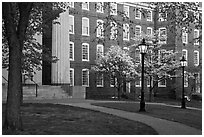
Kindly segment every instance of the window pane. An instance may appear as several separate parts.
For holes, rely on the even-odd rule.
[[[89,48],[88,44],[83,44],[82,47],[82,60],[87,61],[89,60]]]
[[[70,60],[74,60],[74,43],[70,42],[70,55],[69,53]]]
[[[89,84],[89,71],[87,70],[82,70],[82,86],[88,86]]]
[[[103,86],[103,74],[97,74],[97,86],[101,86],[99,87]]]
[[[141,19],[141,14],[140,9],[135,9],[135,18],[137,19]]]

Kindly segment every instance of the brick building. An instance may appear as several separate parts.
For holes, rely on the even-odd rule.
[[[104,98],[112,96],[115,94],[115,89],[111,86],[110,79],[106,77],[101,78],[97,79],[97,77],[95,73],[91,71],[91,66],[94,65],[95,61],[97,57],[97,52],[104,53],[111,45],[118,44],[122,47],[127,47],[134,43],[132,39],[135,35],[135,34],[143,32],[151,34],[153,30],[158,29],[162,35],[167,35],[167,39],[164,43],[163,48],[169,49],[176,51],[185,55],[188,61],[188,69],[194,69],[198,72],[195,73],[197,76],[196,80],[189,79],[186,83],[186,89],[189,93],[195,85],[197,85],[194,91],[200,92],[201,84],[200,85],[201,75],[199,67],[201,62],[201,43],[192,43],[194,35],[199,35],[199,31],[196,30],[187,35],[187,40],[183,41],[178,39],[174,33],[177,32],[170,32],[166,30],[165,25],[165,21],[160,18],[158,20],[158,14],[153,11],[148,5],[147,3],[132,3],[128,2],[122,3],[110,3],[109,7],[112,9],[108,10],[106,3],[97,3],[93,2],[85,3],[73,2],[75,3],[71,3],[70,14],[70,25],[71,23],[70,32],[70,77],[72,86],[86,86],[86,98]],[[175,91],[179,97],[181,89],[180,90],[181,85],[182,87],[180,78],[178,78],[173,80],[160,82],[157,89],[156,88],[158,94],[163,94],[163,96],[169,96],[166,94],[171,94],[172,90],[176,90]],[[110,23],[106,15],[111,15],[112,20],[117,20],[117,22],[121,22],[121,24],[116,26],[118,32],[117,38],[111,38],[112,33],[114,33],[110,27],[105,27],[99,24],[105,24]],[[127,92],[138,93],[139,95],[141,85],[139,81],[135,83],[127,83]],[[144,17],[139,9],[143,9],[148,12]],[[124,12],[129,19],[123,19],[125,18],[121,12]],[[176,83],[181,83],[175,87]],[[107,31],[102,32],[103,28]],[[180,53],[177,58],[181,57]],[[105,11],[102,7],[106,7]],[[106,33],[102,36],[101,38],[102,33]],[[101,28],[98,26],[102,26]]]
[[[153,30],[159,30],[161,35],[167,35],[167,38],[164,42],[163,48],[179,52],[177,60],[183,54],[188,61],[188,66],[186,69],[195,71],[196,79],[188,78],[185,84],[187,93],[196,92],[201,92],[201,66],[202,54],[201,43],[193,42],[193,38],[197,37],[201,31],[195,30],[188,34],[183,35],[183,40],[176,37],[175,32],[170,32],[165,28],[166,21],[161,18],[158,18],[158,14],[153,9],[149,7],[148,3],[116,2],[118,3],[97,2],[70,2],[69,16],[68,14],[64,15],[70,18],[64,22],[64,27],[54,26],[51,21],[50,23],[49,31],[42,36],[42,42],[46,47],[51,49],[54,56],[55,55],[60,56],[61,60],[58,65],[45,62],[43,62],[42,72],[41,70],[35,77],[39,84],[46,85],[61,84],[70,85],[72,92],[78,92],[74,90],[85,89],[86,94],[86,98],[109,98],[113,96],[117,93],[115,88],[112,86],[110,78],[104,76],[99,78],[91,69],[99,53],[104,54],[111,45],[119,45],[123,48],[134,44],[134,40],[131,39],[137,34],[144,32],[152,35]],[[169,81],[163,81],[159,83],[157,88],[155,88],[155,93],[162,96],[167,97],[173,93],[179,97],[181,93],[181,78],[176,78]],[[127,83],[125,88],[126,92],[134,95],[134,97],[138,96],[140,93],[141,82],[139,80],[131,83]],[[146,15],[141,14],[141,10],[146,11]],[[145,90],[145,94],[148,94],[147,85]],[[135,51],[135,55],[140,53]],[[62,48],[62,46],[67,46],[66,48]],[[114,19],[117,23],[117,24],[113,22]],[[59,33],[59,31],[63,31],[63,33]],[[60,41],[59,38],[63,36]],[[74,88],[76,87],[83,87],[81,88]],[[67,37],[67,31],[69,34]],[[61,16],[61,20],[63,20]]]

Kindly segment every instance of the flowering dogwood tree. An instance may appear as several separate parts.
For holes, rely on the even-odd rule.
[[[121,93],[121,88],[123,85],[123,80],[130,81],[134,79],[136,78],[134,77],[138,77],[137,69],[138,69],[137,65],[134,64],[132,59],[128,54],[127,52],[122,49],[121,48],[121,47],[117,45],[115,46],[111,46],[107,52],[106,51],[105,55],[101,55],[96,61],[96,65],[92,68],[93,70],[99,73],[105,74],[107,75],[114,80],[114,87],[116,87],[118,92],[118,99],[120,99]]]
[[[149,100],[151,101],[152,90],[158,85],[158,83],[166,80],[171,78],[175,76],[175,71],[179,69],[180,65],[180,63],[177,59],[176,61],[177,52],[175,52],[172,50],[167,50],[164,48],[162,48],[162,44],[160,41],[167,39],[164,36],[160,37],[158,31],[156,31],[152,34],[154,35],[148,35],[144,33],[142,33],[134,38],[136,44],[132,46],[136,48],[142,38],[145,38],[148,46],[148,52],[145,57],[145,71],[146,79],[149,83]],[[141,63],[140,64],[139,62],[138,67],[141,68]],[[138,73],[141,73],[141,69],[136,69],[139,70]]]

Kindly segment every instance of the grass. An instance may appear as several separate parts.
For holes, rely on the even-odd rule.
[[[140,105],[141,104],[132,102],[126,103],[115,102],[113,103],[92,103],[92,105],[102,106],[105,107],[117,109],[131,112],[140,113],[158,118],[164,119],[181,123],[198,129],[202,129],[202,111],[196,110],[184,109],[172,107],[169,107],[160,105],[146,104],[146,112],[139,112],[139,109]]]
[[[23,126],[24,130],[23,131],[11,132],[3,130],[3,134],[10,134],[33,135],[141,135],[143,134],[148,135],[152,135],[159,134],[155,130],[148,126],[142,123],[128,120],[111,115],[98,112],[80,108],[62,105],[29,103],[26,103],[21,107],[22,111]],[[5,109],[5,104],[3,104],[2,110],[2,125],[4,121]]]

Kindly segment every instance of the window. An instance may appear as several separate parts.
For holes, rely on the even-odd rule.
[[[135,11],[135,19],[141,19],[141,13],[140,9],[136,8]]]
[[[123,24],[123,40],[129,40],[129,24]]]
[[[182,56],[184,56],[184,57],[187,61],[187,65],[188,63],[188,51],[185,49],[183,49],[182,52]]]
[[[117,4],[112,2],[110,4],[110,15],[117,15]]]
[[[69,34],[74,34],[74,16],[73,15],[69,15]]]
[[[184,87],[188,87],[188,76],[186,71],[184,71]]]
[[[182,29],[182,42],[186,44],[188,44],[188,32],[187,34],[186,30]]]
[[[159,20],[160,22],[168,20],[167,19],[167,13],[159,13]]]
[[[141,26],[137,25],[136,24],[135,31],[135,36],[140,36],[141,34]]]
[[[135,59],[136,63],[141,63],[141,57],[140,50],[137,48],[135,51]]]
[[[97,2],[96,7],[96,12],[103,13],[104,12],[103,8],[104,10],[104,3],[102,2]]]
[[[90,36],[89,35],[89,19],[85,17],[83,17],[82,20],[82,35]]]
[[[166,87],[166,80],[164,79],[160,80],[158,83],[158,87]]]
[[[159,42],[162,44],[166,44],[166,40],[167,36],[166,28],[159,28]]]
[[[196,29],[194,31],[194,45],[199,45],[199,39],[198,41],[199,35],[199,31],[200,30]]]
[[[82,2],[82,9],[85,10],[89,10],[89,2]]]
[[[96,82],[97,86],[98,87],[103,87],[103,74],[97,74],[97,84]]]
[[[82,61],[89,61],[89,44],[85,43],[83,43],[82,46]]]
[[[70,68],[70,86],[74,86],[74,69],[72,68]]]
[[[82,69],[82,86],[89,86],[89,70],[87,69]]]
[[[138,78],[135,82],[135,86],[137,87],[141,87],[141,78]]]
[[[151,27],[147,27],[147,31],[146,34],[152,36],[152,28]]]
[[[129,6],[124,5],[123,9],[124,7],[124,13],[128,18],[129,16]]]
[[[74,2],[68,2],[69,7],[74,8]]]
[[[74,58],[74,43],[72,42],[70,42],[70,51],[69,56],[70,60],[72,60],[73,62]]]
[[[103,20],[97,20],[97,37],[104,37],[104,33]]]
[[[194,65],[197,66],[199,65],[199,51],[194,51]]]
[[[99,59],[104,53],[104,49],[103,45],[97,45],[97,48],[96,51],[97,49],[96,54],[96,59]]]
[[[159,63],[165,63],[165,61],[164,58],[165,60],[164,55],[165,49],[160,49],[162,50],[158,50]]]
[[[147,87],[150,87],[150,77],[148,77],[147,83]],[[151,80],[151,85],[153,88],[153,80]]]
[[[111,28],[110,33],[110,39],[114,39],[114,41],[117,37],[117,24],[115,22],[111,22],[110,24]]]
[[[117,79],[113,77],[115,76],[111,75],[110,80],[110,87],[115,87],[115,82],[116,84]]]
[[[147,21],[152,21],[152,11],[147,11]]]

